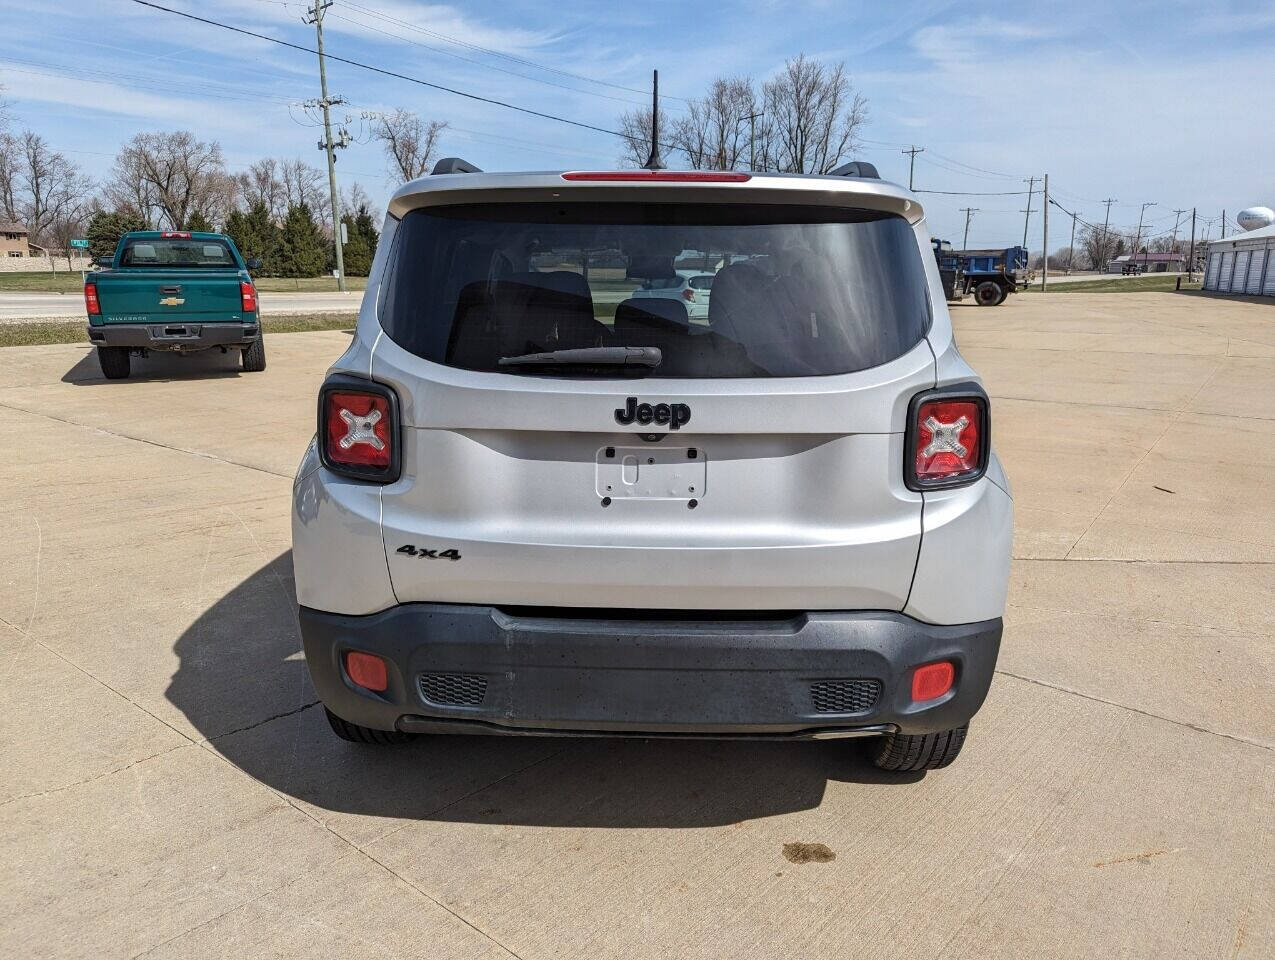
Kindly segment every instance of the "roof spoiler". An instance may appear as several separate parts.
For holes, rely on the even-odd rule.
[[[462,173],[479,173],[483,172],[480,168],[460,158],[454,157],[447,157],[439,160],[431,171],[431,175]]]
[[[831,171],[828,175],[874,179],[880,179],[880,175],[873,164],[865,161],[853,161],[845,164]]]

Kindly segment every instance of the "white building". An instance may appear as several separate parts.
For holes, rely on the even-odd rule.
[[[1210,242],[1207,246],[1209,250],[1203,285],[1204,289],[1224,293],[1275,296],[1275,224]]]

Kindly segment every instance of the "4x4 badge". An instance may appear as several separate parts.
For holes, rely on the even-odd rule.
[[[619,424],[628,425],[636,422],[643,425],[654,423],[669,426],[670,430],[677,430],[691,419],[691,411],[688,405],[680,403],[669,404],[665,403],[650,404],[646,403],[638,403],[636,397],[627,397],[626,406],[615,410],[615,419]]]

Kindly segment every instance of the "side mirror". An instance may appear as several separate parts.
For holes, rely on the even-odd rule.
[[[258,257],[254,257],[246,260],[246,266],[248,270],[253,271],[261,269],[263,265],[262,259]]]
[[[113,264],[113,257],[97,257],[92,259],[92,263],[96,266],[102,268],[110,268]]]

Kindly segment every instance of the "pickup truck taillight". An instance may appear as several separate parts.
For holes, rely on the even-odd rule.
[[[257,293],[252,283],[248,282],[241,282],[241,290],[242,312],[247,313],[255,313],[258,309]]]
[[[98,298],[96,282],[86,282],[84,288],[84,298],[88,315],[93,316],[99,316],[101,313],[100,303]]]
[[[906,484],[910,489],[919,491],[964,486],[977,480],[985,473],[990,451],[990,416],[987,396],[978,384],[966,383],[926,391],[914,396],[910,404],[906,434],[904,471]]]
[[[400,434],[397,396],[393,390],[382,384],[345,375],[335,375],[324,383],[319,393],[318,430],[320,458],[323,465],[332,472],[355,479],[386,483],[396,481],[400,473]]]
[[[689,287],[682,291],[682,298],[688,302],[696,302],[695,290]]]

